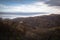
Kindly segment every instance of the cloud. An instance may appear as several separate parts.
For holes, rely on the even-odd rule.
[[[60,0],[49,0],[48,2],[44,2],[50,5],[51,6],[60,6]]]
[[[6,15],[6,16],[0,15],[0,17],[4,17],[4,18],[11,18],[12,19],[12,18],[16,18],[16,17],[34,17],[34,16],[49,15],[49,14],[52,14],[52,13],[55,14],[56,12],[57,14],[60,13],[60,1],[59,0],[38,0],[39,1],[33,2],[29,4],[29,2],[27,4],[21,4],[20,2],[19,4],[16,3],[16,4],[11,3],[10,5],[7,5],[2,3],[2,4],[0,3],[0,12],[27,12],[27,13],[30,13],[30,12],[47,12],[48,14],[37,14],[37,15],[30,15],[30,16],[19,15],[19,16],[18,15],[15,15],[13,16],[12,14],[11,16]],[[16,0],[17,2],[18,0]],[[26,2],[28,1],[26,0]],[[29,0],[31,2],[32,0],[31,1]],[[0,1],[1,2],[1,0]],[[15,1],[15,0],[14,1]],[[19,1],[20,1],[20,0]],[[6,2],[7,3],[7,2]],[[13,4],[13,5],[12,4]]]
[[[28,4],[24,5],[26,4],[20,5],[13,6],[15,5],[12,6],[10,5],[11,6],[7,5],[0,4],[0,12],[52,12],[51,9],[53,7],[49,7],[46,3],[45,5],[44,2],[37,2],[30,4]],[[1,11],[1,9],[2,9],[2,10]]]

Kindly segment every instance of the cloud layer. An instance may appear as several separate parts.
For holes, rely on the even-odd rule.
[[[12,19],[18,17],[30,17],[39,16],[52,14],[58,13],[56,14],[60,13],[60,0],[0,0],[0,12],[22,12],[26,13],[24,12],[28,13],[32,12],[30,13],[35,12],[33,13],[40,12],[47,12],[49,14],[37,14],[35,15],[36,14],[32,15],[6,15],[0,14],[0,17],[7,18],[11,18]]]
[[[58,11],[59,13],[60,9],[60,5],[59,7],[60,3],[60,0],[0,0],[0,12],[47,12],[52,13]],[[17,2],[19,3],[16,3]],[[23,3],[24,3],[24,4],[23,5]]]
[[[28,4],[18,5],[14,6],[13,4],[13,6],[9,5],[11,6],[8,5],[0,4],[0,12],[52,12],[56,10],[57,10],[57,9],[53,7],[49,7],[48,5],[43,2],[36,2],[34,3]]]
[[[60,0],[34,0],[36,1],[33,0],[9,0],[10,1],[10,4],[11,5],[2,4],[5,2],[8,4],[9,2],[6,1],[9,1],[7,0],[3,1],[5,0],[0,0],[0,12],[46,12],[50,13],[59,12],[60,10]],[[18,2],[16,1],[20,2],[22,3],[18,3],[19,4],[15,3],[17,4],[14,3],[11,3],[12,2]],[[24,2],[28,4],[20,4],[23,3],[24,3]],[[29,3],[30,1],[30,5]],[[2,1],[2,2],[1,3],[1,1]],[[34,3],[31,3],[32,2]]]
[[[51,6],[60,6],[60,0],[49,0],[48,2],[44,2],[50,5]]]

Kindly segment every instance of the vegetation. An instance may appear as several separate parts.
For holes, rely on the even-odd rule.
[[[35,17],[23,18],[7,19],[4,19],[0,18],[0,40],[60,40],[60,13],[59,15],[55,14],[50,14],[52,15],[39,16]]]

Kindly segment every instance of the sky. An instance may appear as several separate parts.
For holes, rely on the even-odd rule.
[[[49,12],[50,13],[58,10],[56,7],[56,6],[60,6],[60,1],[59,0],[55,1],[57,0],[0,0],[0,12]],[[59,5],[57,5],[57,4],[58,4]]]
[[[56,14],[60,13],[60,0],[0,0],[0,12],[17,12],[30,13],[40,12],[53,13],[58,13]]]

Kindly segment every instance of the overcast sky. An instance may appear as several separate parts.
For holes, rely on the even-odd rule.
[[[0,0],[0,12],[47,12],[52,13],[57,11],[60,12],[57,10],[60,10],[59,7],[60,9],[60,0]]]

